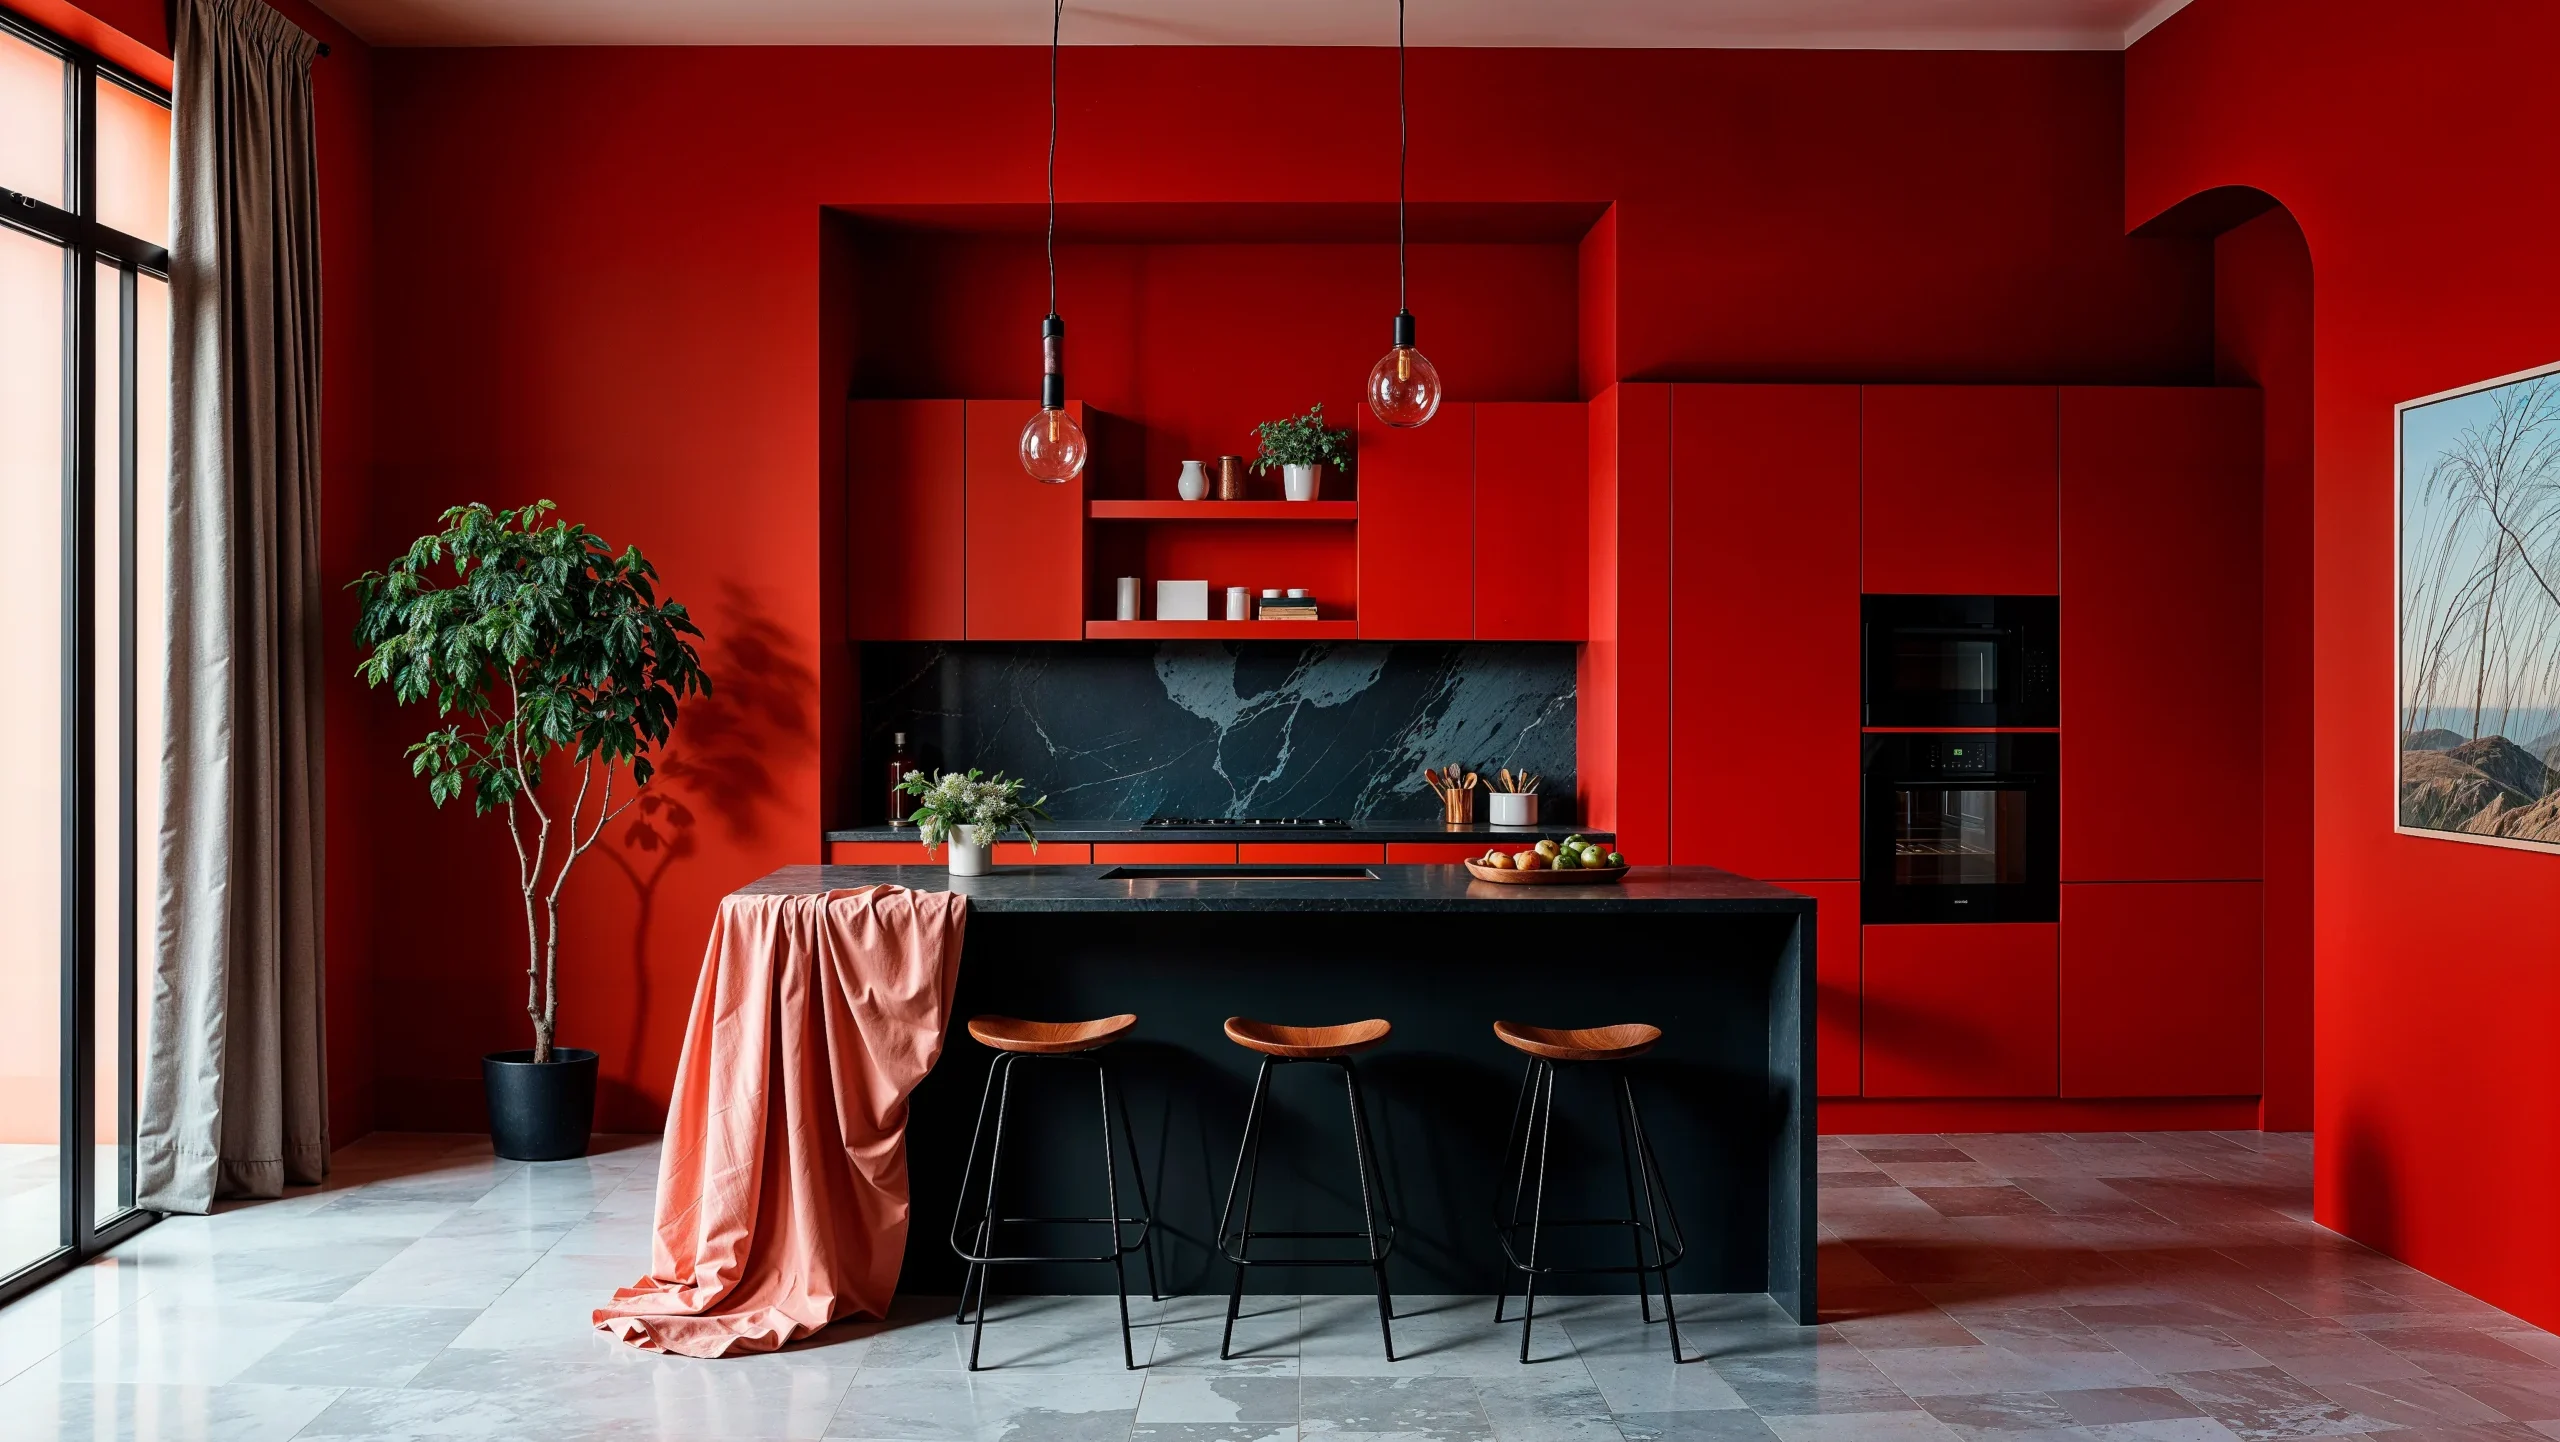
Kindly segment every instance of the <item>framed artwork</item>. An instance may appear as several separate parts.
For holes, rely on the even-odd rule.
[[[2396,829],[2404,833],[2460,842],[2560,852],[2560,631],[2560,363],[2401,403],[2396,409]]]

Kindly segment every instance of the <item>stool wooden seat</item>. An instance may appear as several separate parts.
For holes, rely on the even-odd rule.
[[[982,1015],[968,1019],[967,1032],[981,1044],[1000,1051],[1040,1055],[1061,1055],[1092,1050],[1114,1042],[1135,1027],[1138,1019],[1134,1014],[1123,1014],[1099,1019],[1068,1022],[1029,1020],[997,1015]]]
[[[1640,1022],[1588,1028],[1554,1029],[1496,1020],[1492,1030],[1499,1040],[1519,1051],[1551,1061],[1572,1062],[1620,1061],[1642,1056],[1661,1040],[1661,1029]]]
[[[1286,1060],[1326,1060],[1354,1055],[1384,1044],[1391,1032],[1391,1024],[1382,1018],[1329,1026],[1292,1026],[1230,1016],[1223,1025],[1226,1036],[1237,1045],[1265,1055]]]

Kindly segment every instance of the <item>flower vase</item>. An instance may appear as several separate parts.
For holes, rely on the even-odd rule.
[[[985,845],[973,843],[955,836],[946,842],[948,870],[952,877],[977,877],[986,875],[989,867],[990,848]]]

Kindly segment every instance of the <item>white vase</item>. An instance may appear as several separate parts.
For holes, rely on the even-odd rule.
[[[1183,460],[1178,481],[1178,494],[1183,501],[1199,501],[1206,497],[1209,487],[1209,479],[1202,461],[1196,460]]]
[[[1319,487],[1319,467],[1315,465],[1288,464],[1283,466],[1285,499],[1294,502],[1308,502],[1316,499]]]
[[[946,842],[949,874],[955,877],[977,877],[988,873],[990,850],[988,846],[971,843],[955,836]]]

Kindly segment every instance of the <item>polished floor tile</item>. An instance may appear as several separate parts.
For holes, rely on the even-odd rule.
[[[976,1373],[947,1298],[903,1298],[890,1321],[843,1324],[782,1353],[712,1362],[639,1353],[593,1331],[591,1308],[646,1268],[658,1149],[646,1140],[608,1139],[586,1160],[535,1165],[498,1161],[479,1138],[387,1134],[340,1152],[328,1187],[162,1225],[0,1312],[0,1437],[199,1442],[341,1438],[924,1442],[2139,1442],[2368,1436],[2493,1442],[2560,1437],[2560,1339],[2311,1223],[2308,1139],[2275,1134],[2113,1134],[1823,1138],[1821,1324],[1797,1327],[1764,1296],[1680,1296],[1678,1327],[1690,1365],[1674,1365],[1658,1300],[1649,1321],[1628,1294],[1542,1298],[1527,1367],[1516,1321],[1496,1326],[1487,1297],[1398,1296],[1395,1362],[1386,1360],[1373,1296],[1249,1296],[1223,1360],[1224,1297],[1131,1301],[1129,1370],[1111,1297],[996,1297]]]

